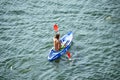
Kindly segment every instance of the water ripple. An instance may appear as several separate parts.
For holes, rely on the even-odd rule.
[[[13,0],[9,1],[1,0],[0,5],[0,80],[18,80],[16,79],[25,80],[81,80],[119,80],[120,70],[119,71],[120,53],[119,55],[120,49],[120,26],[119,28],[120,22],[120,0],[97,0],[99,1],[91,0],[67,0],[63,1],[59,0],[27,0],[29,1],[23,0]],[[74,35],[73,42],[71,47],[69,51],[70,51],[73,60],[69,61],[66,54],[59,59],[54,62],[48,62],[47,58],[49,51],[53,45],[53,40],[54,34],[53,26],[55,23],[58,24],[61,36],[69,31],[73,31]]]

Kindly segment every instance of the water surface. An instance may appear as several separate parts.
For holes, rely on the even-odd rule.
[[[1,0],[0,3],[0,80],[120,80],[120,0],[26,0]],[[66,55],[62,56],[59,62],[48,62],[47,58],[49,51],[53,46],[53,42],[52,40],[54,35],[53,26],[56,22],[58,24],[61,36],[65,34],[70,31],[73,31],[74,35],[73,42],[71,47],[69,51],[71,52],[73,61],[68,60]]]

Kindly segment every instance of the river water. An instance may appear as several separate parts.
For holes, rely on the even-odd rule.
[[[120,80],[120,0],[0,0],[0,80]],[[69,61],[66,55],[63,55],[60,60],[56,61],[50,62],[46,59],[50,50],[53,46],[53,38],[54,34],[53,26],[55,23],[58,24],[61,37],[68,32],[73,30],[73,36],[74,36],[72,44],[70,50],[69,50],[72,55],[72,61]]]

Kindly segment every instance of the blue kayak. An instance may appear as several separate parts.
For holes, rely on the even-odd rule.
[[[51,49],[48,56],[48,60],[51,61],[52,61],[59,58],[68,51],[71,45],[71,44],[73,37],[73,32],[71,31],[67,33],[67,34],[60,38],[60,41],[63,46],[65,44],[66,45],[65,48],[64,48],[59,51],[54,50],[54,48]]]

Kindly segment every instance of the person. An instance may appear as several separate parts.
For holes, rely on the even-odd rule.
[[[56,33],[54,39],[53,37],[54,44],[54,48],[57,52],[58,51],[66,46],[65,43],[63,46],[61,43],[59,39],[60,39],[60,34],[58,33]],[[69,51],[66,52],[66,53],[69,59],[70,61],[71,59],[71,55]]]
[[[56,33],[54,39],[53,37],[54,44],[54,48],[57,52],[58,51],[61,49],[61,43],[59,39],[60,38],[60,34],[58,33]]]

